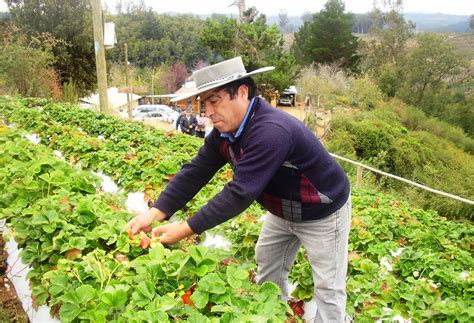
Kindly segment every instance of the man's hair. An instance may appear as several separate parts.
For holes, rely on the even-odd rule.
[[[247,86],[248,90],[248,99],[250,100],[254,97],[255,97],[257,92],[257,88],[255,83],[251,77],[246,77],[221,86],[216,89],[216,93],[217,92],[221,90],[224,90],[229,94],[231,99],[234,99],[238,90],[241,85],[243,85]]]

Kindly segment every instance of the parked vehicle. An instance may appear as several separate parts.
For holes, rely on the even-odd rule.
[[[277,103],[278,105],[289,106],[295,106],[295,100],[297,92],[296,87],[292,85],[285,89],[281,95],[280,95]]]
[[[133,115],[134,119],[153,118],[159,118],[164,121],[174,124],[179,116],[179,113],[175,111],[170,107],[165,105],[140,105],[134,110]]]
[[[278,105],[285,106],[292,106],[293,104],[293,97],[291,95],[283,94],[279,97],[278,104]]]

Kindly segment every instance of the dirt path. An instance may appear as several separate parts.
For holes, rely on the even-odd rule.
[[[317,109],[313,107],[312,111],[316,113],[316,128],[314,131],[318,138],[324,137],[325,133],[329,126],[330,121],[332,116],[331,111],[322,109]],[[302,121],[305,119],[308,113],[303,106],[299,105],[295,107],[279,106],[277,108],[288,113],[293,116]]]

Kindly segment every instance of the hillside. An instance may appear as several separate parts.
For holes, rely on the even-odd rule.
[[[415,22],[416,26],[416,31],[448,32],[460,32],[458,33],[472,32],[469,27],[469,15],[454,15],[438,13],[434,14],[418,13],[405,13],[404,15],[405,19]],[[288,16],[288,25],[293,32],[297,31],[303,24],[302,16]],[[268,25],[279,24],[279,19],[278,15],[266,15],[266,20]],[[213,16],[210,14],[197,15],[204,20]],[[178,13],[168,12],[167,15],[178,15]],[[236,15],[223,15],[229,17],[236,18]]]
[[[469,28],[469,15],[460,15],[438,14],[408,13],[404,14],[405,19],[415,22],[416,26],[416,31],[450,32],[472,32]],[[293,31],[297,31],[303,24],[301,17],[295,16],[289,16],[289,25],[293,26]],[[270,25],[274,24],[278,25],[279,20],[278,16],[267,16],[267,23]]]

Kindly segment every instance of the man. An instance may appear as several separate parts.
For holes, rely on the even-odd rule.
[[[195,131],[197,124],[196,116],[192,115],[192,109],[190,108],[186,108],[185,113],[185,114],[180,120],[180,127],[182,132],[187,134],[190,135],[195,135]]]
[[[185,115],[184,111],[183,111],[179,108],[177,108],[176,111],[179,115],[176,121],[175,127],[177,131],[181,131],[180,124],[181,126],[181,120],[184,116]]]
[[[191,218],[182,223],[172,223],[155,228],[153,234],[160,235],[160,241],[165,244],[172,244],[194,233],[199,234],[235,216],[245,210],[255,199],[268,210],[256,247],[257,275],[258,284],[270,279],[281,287],[283,299],[288,296],[287,278],[300,245],[305,247],[313,272],[317,310],[315,322],[340,322],[344,320],[346,299],[345,282],[347,267],[348,235],[350,219],[350,189],[348,180],[339,164],[333,160],[314,135],[302,122],[271,106],[264,100],[255,96],[256,87],[250,76],[274,69],[268,67],[247,73],[240,56],[197,71],[192,74],[197,86],[188,96],[199,94],[207,115],[213,122],[214,128],[194,159],[183,167],[163,191],[154,205],[148,212],[137,216],[129,222],[128,227],[134,234],[143,229],[149,231],[152,220],[165,220],[186,204],[212,177],[226,163],[230,163],[234,170],[233,180]]]

